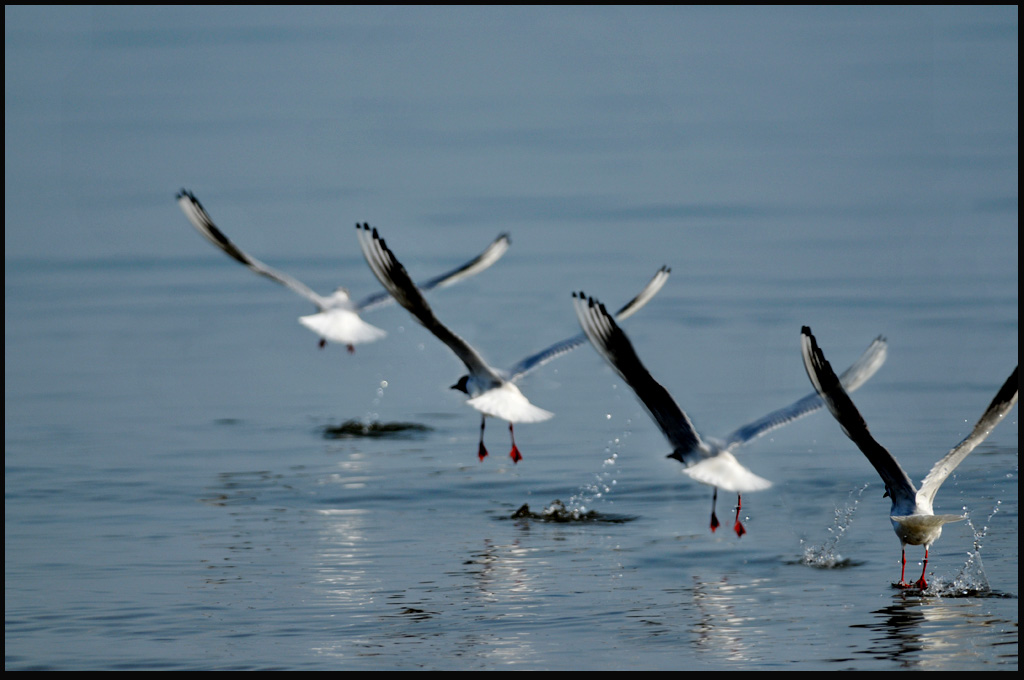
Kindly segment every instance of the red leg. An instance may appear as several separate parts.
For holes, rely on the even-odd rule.
[[[901,588],[905,588],[910,586],[905,581],[905,566],[906,562],[905,555],[905,545],[901,550],[901,576],[899,582],[897,586]]]
[[[925,573],[928,561],[928,548],[926,545],[925,549],[925,553],[924,562],[920,579],[914,585],[921,590],[925,590],[928,586],[925,577]]]
[[[710,529],[713,534],[720,525],[719,521],[716,514],[715,509],[717,498],[717,487],[715,487],[713,494],[712,510],[710,524]]]
[[[509,455],[512,459],[514,463],[518,463],[522,458],[522,456],[515,443],[513,429],[513,425],[510,421],[509,425],[509,429],[512,443],[512,447]]]
[[[734,526],[734,530],[738,537],[742,537],[746,532],[746,531],[739,519],[739,516],[742,505],[741,499],[741,495],[739,493],[737,502],[735,522]]]
[[[321,337],[318,344],[320,349],[323,349],[327,344],[327,343],[326,339],[322,338]]]
[[[355,349],[354,345],[350,344],[346,346],[349,354],[353,354],[355,353]]]
[[[480,430],[480,438],[478,452],[478,456],[481,463],[488,454],[483,442],[486,416],[482,416]]]

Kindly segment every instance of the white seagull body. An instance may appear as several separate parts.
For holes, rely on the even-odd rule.
[[[925,577],[929,548],[940,536],[944,524],[965,519],[962,515],[935,515],[933,509],[934,498],[940,486],[969,453],[987,438],[996,425],[1007,415],[1017,401],[1019,383],[1017,366],[1012,372],[969,435],[933,466],[918,490],[893,455],[873,438],[865,421],[840,383],[817,343],[809,327],[803,326],[801,333],[802,356],[809,378],[846,434],[860,449],[879,474],[891,499],[890,521],[901,542],[902,563],[899,587],[916,587],[922,590],[927,588]],[[920,579],[912,585],[905,582],[905,548],[907,544],[925,546],[925,557]]]
[[[512,442],[510,456],[516,463],[522,458],[514,440],[513,423],[539,422],[551,418],[553,414],[530,403],[515,384],[523,376],[556,357],[566,353],[584,342],[585,336],[578,334],[524,359],[507,371],[501,371],[488,365],[474,348],[440,322],[401,264],[375,229],[371,229],[368,224],[357,225],[359,239],[366,259],[371,269],[387,290],[421,324],[448,346],[470,371],[451,387],[466,393],[470,397],[467,403],[482,414],[478,455],[481,461],[488,455],[483,442],[485,419],[490,416],[508,421]],[[657,293],[667,280],[670,272],[664,266],[639,294],[620,311],[620,318],[626,318],[642,307]]]
[[[734,531],[740,536],[746,532],[739,519],[742,492],[762,490],[771,486],[771,482],[755,474],[738,462],[733,453],[736,448],[772,430],[821,408],[825,404],[817,394],[812,394],[739,429],[722,441],[701,437],[690,420],[673,399],[666,389],[655,380],[641,362],[628,338],[602,304],[581,292],[573,294],[575,308],[580,324],[596,350],[634,391],[675,450],[668,456],[677,460],[683,465],[683,472],[694,480],[715,488],[710,527],[713,532],[720,525],[714,510],[718,487],[738,494]],[[853,391],[871,377],[886,360],[887,344],[880,336],[869,347],[865,354],[844,373],[843,382]]]
[[[176,195],[179,205],[191,224],[209,241],[232,258],[256,273],[282,284],[313,303],[318,312],[300,317],[298,321],[321,337],[321,347],[328,341],[342,344],[354,352],[354,345],[376,341],[384,337],[387,332],[364,321],[360,316],[361,312],[391,303],[394,299],[385,292],[378,292],[357,303],[352,301],[347,290],[341,286],[328,296],[321,296],[304,284],[291,276],[272,268],[241,250],[220,231],[198,200],[191,192],[183,189]],[[502,234],[474,259],[457,268],[421,284],[421,289],[426,291],[447,286],[479,273],[493,264],[505,254],[511,244],[507,234]]]

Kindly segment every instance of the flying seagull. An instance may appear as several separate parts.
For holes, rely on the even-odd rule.
[[[373,342],[385,336],[386,332],[362,320],[359,313],[393,302],[393,298],[385,291],[380,291],[357,302],[352,301],[346,288],[340,287],[328,296],[321,296],[293,277],[272,268],[241,250],[221,232],[195,196],[189,191],[182,189],[177,195],[179,205],[190,222],[204,237],[229,256],[258,274],[286,286],[314,304],[318,312],[298,318],[301,323],[321,337],[320,346],[324,347],[328,341],[344,344],[352,353],[356,344]],[[502,234],[474,259],[457,268],[433,278],[421,284],[421,289],[426,291],[447,286],[479,273],[499,260],[509,248],[510,240],[507,234]]]
[[[710,528],[713,533],[720,524],[715,512],[718,487],[738,494],[734,531],[741,537],[746,531],[739,519],[742,492],[762,490],[771,486],[771,482],[755,474],[738,462],[733,453],[736,448],[772,430],[815,411],[823,406],[822,398],[813,394],[738,429],[722,441],[702,437],[665,388],[655,380],[641,362],[628,338],[600,302],[581,291],[573,294],[575,310],[581,326],[597,352],[630,386],[675,450],[667,456],[680,462],[686,475],[699,482],[714,487]],[[883,337],[873,341],[863,356],[844,373],[843,381],[851,391],[856,389],[873,375],[886,359],[887,345]]]
[[[401,264],[375,229],[366,224],[357,225],[360,243],[370,268],[388,291],[420,323],[447,345],[466,366],[469,372],[460,378],[452,388],[464,392],[470,397],[466,403],[482,413],[478,454],[481,461],[488,455],[483,439],[486,416],[508,420],[512,446],[509,456],[517,463],[522,457],[514,438],[513,424],[520,422],[539,422],[551,418],[553,414],[530,403],[516,385],[517,381],[540,366],[582,344],[586,340],[582,333],[566,339],[524,359],[505,372],[489,366],[476,350],[437,319],[432,310]],[[620,318],[627,318],[646,304],[664,285],[670,273],[668,267],[662,267],[640,293],[619,311]]]
[[[847,435],[864,454],[879,474],[886,488],[884,496],[891,497],[890,518],[894,531],[901,542],[901,577],[896,587],[926,589],[928,585],[925,578],[929,548],[940,536],[944,524],[965,519],[962,515],[935,515],[933,509],[934,498],[940,486],[967,455],[986,439],[994,428],[1009,412],[1017,401],[1019,383],[1017,366],[1000,389],[969,435],[933,466],[918,490],[893,455],[873,438],[865,421],[833,372],[809,327],[803,326],[801,333],[801,345],[804,364],[811,382]],[[925,558],[920,579],[912,584],[905,582],[905,548],[907,544],[925,546]]]

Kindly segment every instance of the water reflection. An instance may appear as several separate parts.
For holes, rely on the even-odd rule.
[[[693,576],[693,603],[697,612],[697,618],[692,627],[696,637],[693,644],[696,650],[731,662],[744,663],[752,661],[757,653],[752,643],[760,640],[764,634],[751,623],[758,619],[750,613],[759,611],[760,607],[756,593],[763,583],[763,579],[748,579],[741,583],[734,583],[725,575],[715,580],[704,580],[700,577]]]
[[[371,479],[364,454],[354,453],[337,462],[333,470],[320,477],[319,484],[341,495],[339,500],[331,503],[334,507],[317,509],[316,514],[321,518],[316,539],[316,550],[310,557],[316,596],[316,608],[338,621],[333,635],[326,635],[311,646],[310,651],[320,656],[339,660],[355,657],[374,656],[382,651],[370,631],[376,630],[379,617],[388,609],[381,596],[385,588],[380,569],[380,559],[373,541],[375,520],[373,511],[366,499],[345,495],[364,490]]]
[[[338,620],[338,639],[319,642],[314,650],[318,655],[346,659],[401,655],[412,666],[436,664],[440,658],[477,658],[491,666],[517,666],[537,659],[535,617],[545,591],[544,576],[549,566],[547,559],[517,539],[505,542],[488,538],[469,549],[460,563],[451,545],[431,551],[429,532],[437,530],[450,541],[451,535],[420,514],[414,518],[416,539],[396,540],[392,527],[382,527],[373,503],[354,502],[351,507],[319,510],[321,522],[318,553],[313,567],[318,583],[318,609],[328,609]],[[364,476],[363,464],[350,458],[322,481],[339,489],[359,487]]]
[[[374,560],[367,546],[367,523],[368,510],[355,508],[342,509],[338,508],[317,511],[323,518],[321,549],[312,568],[320,585],[319,591],[325,604],[341,605],[348,610],[373,604],[375,600],[372,587],[381,584],[374,568]]]
[[[978,600],[951,600],[923,597],[901,597],[885,608],[872,612],[874,621],[864,624],[853,624],[851,628],[863,628],[876,633],[868,647],[858,652],[877,659],[897,662],[901,667],[919,670],[938,670],[961,666],[972,657],[981,657],[978,650],[979,638],[993,634],[1000,635],[999,630],[1007,625],[1013,626],[1013,622],[995,621]]]
[[[548,561],[539,555],[536,549],[526,547],[517,539],[504,543],[485,538],[480,549],[472,552],[464,562],[459,574],[463,599],[459,606],[467,617],[480,632],[464,634],[458,645],[465,653],[484,658],[504,666],[519,665],[537,658],[533,622],[543,591],[541,583],[543,573],[548,566]]]

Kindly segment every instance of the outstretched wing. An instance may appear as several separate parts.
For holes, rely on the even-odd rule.
[[[190,191],[183,189],[176,196],[180,207],[193,226],[209,241],[232,258],[256,273],[284,285],[312,302],[320,310],[326,309],[326,301],[306,285],[291,276],[272,268],[241,250],[220,231],[196,197]]]
[[[397,302],[413,315],[415,319],[448,346],[465,364],[472,374],[490,376],[496,384],[502,381],[472,347],[438,320],[419,289],[414,284],[403,266],[397,259],[375,229],[364,223],[356,226],[361,248],[366,260],[376,277]]]
[[[508,234],[501,234],[481,253],[470,261],[452,270],[437,276],[425,282],[418,284],[418,288],[423,292],[427,292],[435,288],[443,288],[473,276],[485,270],[495,263],[506,253],[510,246],[510,239]],[[361,311],[378,307],[393,302],[394,298],[386,291],[381,291],[368,296],[357,304],[356,309]]]
[[[703,456],[698,455],[701,440],[691,421],[675,402],[665,388],[654,379],[643,365],[627,337],[618,326],[602,304],[581,292],[573,294],[575,311],[582,328],[596,350],[617,373],[629,384],[677,453],[681,454],[684,465],[691,465]],[[685,458],[688,453],[696,454],[689,459]]]
[[[1017,401],[1019,385],[1018,366],[1012,373],[1000,389],[969,435],[933,466],[924,480],[917,496],[919,504],[925,502],[930,509],[937,490],[945,480],[970,452],[986,439],[994,428],[1009,412]]]
[[[588,340],[584,332],[571,337],[554,344],[545,349],[522,360],[508,370],[509,380],[515,382],[530,372],[554,359],[571,351]],[[670,268],[662,266],[641,292],[620,309],[615,316],[618,321],[626,319],[644,306],[657,294],[667,281],[671,272]]]
[[[815,392],[791,404],[768,414],[760,419],[747,424],[733,432],[725,439],[723,446],[728,449],[744,444],[786,424],[818,410],[824,406],[824,400]],[[862,356],[841,375],[839,380],[849,394],[854,391],[875,374],[887,358],[887,343],[884,337],[878,336],[871,344]]]
[[[846,434],[860,449],[879,474],[895,506],[914,508],[916,490],[909,477],[892,455],[873,438],[865,421],[848,395],[818,345],[809,327],[803,326],[801,333],[801,346],[804,363],[810,381]]]

